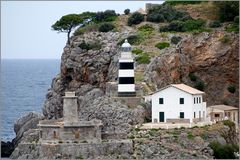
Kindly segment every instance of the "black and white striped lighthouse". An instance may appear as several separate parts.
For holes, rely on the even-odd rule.
[[[129,41],[125,40],[121,47],[121,54],[119,59],[119,63],[118,80],[118,96],[121,97],[132,97],[136,96],[134,78],[134,62],[131,51],[131,45],[127,42]]]

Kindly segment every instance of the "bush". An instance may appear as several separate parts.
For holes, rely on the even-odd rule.
[[[94,23],[90,23],[92,24],[89,24],[83,27],[79,27],[74,33],[74,36],[82,35],[82,34],[95,31],[98,31],[98,26]]]
[[[154,22],[164,22],[164,20],[165,20],[163,15],[161,14],[149,14],[147,17],[147,21]]]
[[[198,4],[202,2],[203,1],[182,1],[170,0],[166,0],[164,3],[164,4],[173,5],[173,6],[181,4],[183,5],[192,4]]]
[[[205,21],[201,19],[196,19],[198,20],[189,20],[184,23],[183,31],[191,31],[195,30],[200,29],[204,26],[205,22]]]
[[[148,64],[150,61],[150,57],[147,53],[144,53],[140,54],[137,58],[136,56],[136,61],[140,64]]]
[[[159,30],[161,32],[166,32],[171,31],[182,32],[198,30],[203,29],[205,23],[206,22],[200,19],[196,19],[198,20],[187,20],[186,22],[178,21],[174,21],[169,24],[170,25],[160,27]]]
[[[199,90],[203,91],[205,86],[204,83],[205,82],[200,81],[196,83],[195,88]]]
[[[128,25],[130,26],[135,25],[141,23],[144,19],[144,15],[141,14],[137,12],[134,12],[128,19]]]
[[[216,28],[221,27],[221,25],[220,21],[213,21],[209,23],[209,27],[212,28]]]
[[[238,25],[239,25],[239,16],[235,16],[237,17],[234,17],[234,23]]]
[[[124,11],[125,15],[128,15],[130,13],[130,9],[125,9]]]
[[[137,45],[141,43],[142,39],[139,35],[131,35],[126,38],[131,45]],[[125,39],[123,39],[119,41],[118,44],[118,45],[122,45],[124,43]]]
[[[188,75],[191,81],[196,81],[197,79],[197,77],[193,74],[195,73],[190,72],[192,73],[188,73],[190,74]]]
[[[178,44],[181,40],[182,38],[177,36],[173,36],[171,39],[171,43],[174,44]]]
[[[231,24],[229,25],[224,29],[228,32],[232,32],[239,33],[239,25],[237,24]]]
[[[237,1],[223,1],[219,2],[214,2],[214,3],[219,9],[219,13],[220,21],[222,22],[233,21],[236,16],[239,16],[239,2]]]
[[[89,50],[93,49],[96,50],[101,49],[101,44],[98,42],[91,43],[87,43],[84,41],[77,46],[80,47],[82,49]]]
[[[236,89],[234,85],[229,85],[231,86],[227,86],[229,87],[227,88],[230,93],[235,93]]]
[[[178,20],[185,21],[191,19],[192,19],[188,13],[186,12],[176,10],[176,9],[169,5],[159,5],[154,7],[150,9],[149,9],[147,17],[147,21],[154,22],[158,22],[156,23],[163,22],[170,22],[174,20]]]
[[[98,23],[99,22],[107,22],[114,21],[116,19],[117,15],[114,10],[107,10],[103,12],[97,12],[93,20],[93,21]]]
[[[187,136],[188,139],[194,139],[194,137],[190,131]]]
[[[227,144],[223,145],[216,141],[214,141],[209,144],[209,146],[212,150],[213,148],[214,153],[215,154],[213,154],[216,159],[235,159],[238,157],[235,157],[234,152],[238,152],[239,150],[239,146],[235,144]]]
[[[110,23],[104,23],[100,25],[99,30],[101,32],[106,32],[110,31],[116,27],[112,24]]]
[[[137,55],[144,53],[142,52],[144,51],[138,48],[134,48],[132,51],[132,53],[136,54]]]
[[[154,46],[160,49],[163,49],[169,47],[171,45],[167,42],[162,42],[158,43]]]
[[[154,30],[155,29],[151,26],[153,25],[147,24],[145,25],[144,25],[138,28],[139,33],[143,36],[147,36],[151,35]]]

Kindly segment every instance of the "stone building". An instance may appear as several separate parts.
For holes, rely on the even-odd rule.
[[[83,141],[92,142],[101,141],[101,135],[102,123],[100,120],[84,121],[79,121],[78,117],[77,102],[77,97],[75,96],[75,92],[66,92],[64,97],[63,98],[63,120],[43,120],[39,122],[38,126],[40,130],[40,140],[41,142],[52,141],[79,141],[79,142]]]

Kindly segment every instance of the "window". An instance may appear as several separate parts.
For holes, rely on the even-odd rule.
[[[180,104],[184,104],[184,98],[180,98]]]
[[[122,69],[134,69],[134,65],[133,62],[122,62],[119,64],[119,68]]]
[[[194,118],[196,118],[196,113],[194,111]]]
[[[184,112],[180,112],[180,118],[184,118]]]
[[[196,97],[197,101],[196,103],[198,103],[198,97]]]
[[[220,117],[220,114],[215,114],[215,117]]]
[[[201,97],[199,97],[199,103],[201,103]]]
[[[134,84],[134,77],[119,77],[119,84]]]
[[[159,98],[159,104],[163,104],[163,98]]]
[[[194,98],[194,105],[195,103],[195,96]]]

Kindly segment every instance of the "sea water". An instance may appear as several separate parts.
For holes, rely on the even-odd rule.
[[[14,123],[17,119],[31,111],[42,113],[42,109],[45,98],[47,91],[51,84],[52,79],[60,72],[60,60],[32,59],[2,59],[1,62],[1,100],[0,104],[1,130],[1,141],[11,141],[15,137],[14,128],[13,130]]]

